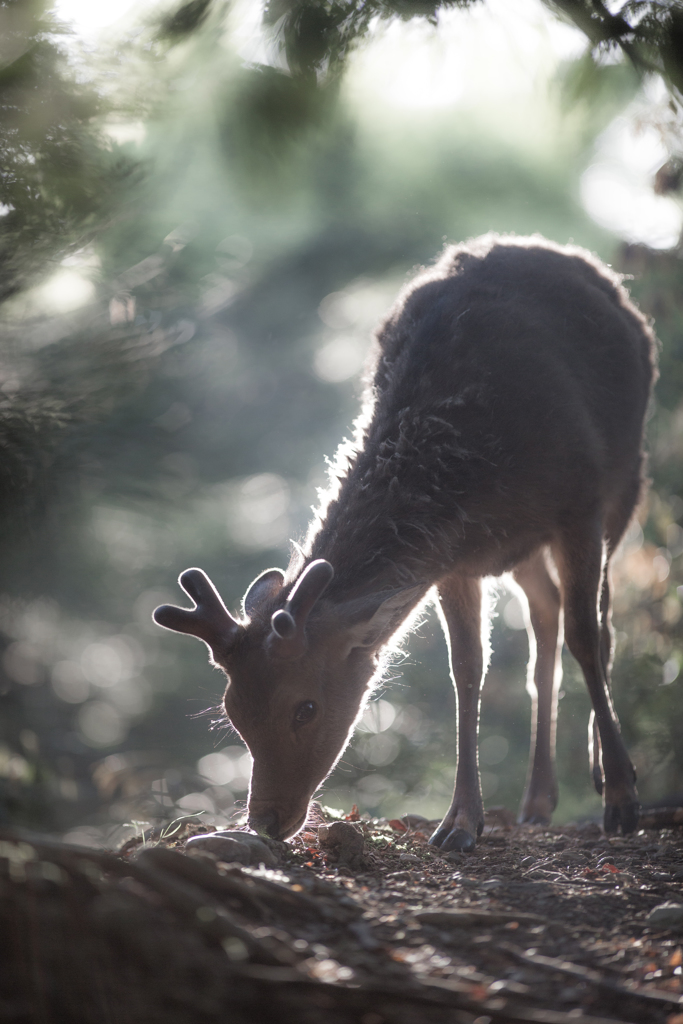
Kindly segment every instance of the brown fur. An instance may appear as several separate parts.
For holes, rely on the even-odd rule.
[[[342,445],[327,495],[285,577],[272,572],[254,582],[245,602],[250,614],[215,657],[229,675],[225,709],[255,757],[249,808],[251,824],[275,835],[288,836],[302,824],[310,797],[341,755],[388,645],[428,594],[434,596],[447,632],[459,707],[459,755],[454,802],[432,840],[444,848],[470,849],[483,821],[476,751],[479,692],[486,661],[482,643],[481,578],[511,572],[527,599],[532,656],[529,685],[534,701],[534,739],[522,820],[548,820],[556,800],[553,758],[563,611],[568,645],[581,664],[593,702],[604,762],[606,828],[634,828],[637,809],[633,775],[609,696],[609,561],[629,522],[643,486],[642,428],[654,376],[655,337],[614,273],[582,249],[557,246],[543,239],[489,236],[451,247],[407,286],[377,331],[374,361],[354,442]],[[274,613],[290,609],[295,640],[278,637]],[[299,724],[294,717],[306,702],[316,705],[312,720]],[[545,565],[551,556],[560,588]],[[324,576],[326,562],[334,568],[334,579]],[[299,608],[312,586],[305,614]]]

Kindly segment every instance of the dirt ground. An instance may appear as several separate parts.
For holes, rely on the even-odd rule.
[[[597,824],[544,828],[512,825],[503,810],[493,813],[474,853],[443,855],[426,844],[431,824],[415,815],[396,821],[324,820],[285,845],[251,838],[251,849],[231,838],[212,851],[194,837],[207,829],[193,823],[150,833],[113,852],[71,847],[30,834],[0,831],[0,1019],[15,1022],[125,1024],[269,1021],[286,1024],[486,1024],[509,1021],[554,1024],[606,1021],[683,1024],[683,829],[676,821],[681,811],[640,819],[646,826],[632,836],[606,838]],[[228,859],[230,843],[248,864]]]

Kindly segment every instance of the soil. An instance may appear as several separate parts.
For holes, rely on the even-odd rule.
[[[658,812],[640,823],[669,825],[608,839],[597,824],[548,828],[512,825],[506,811],[493,812],[474,853],[443,855],[427,844],[431,824],[420,818],[324,821],[285,844],[266,841],[278,867],[237,864],[188,839],[207,829],[195,824],[151,832],[114,852],[75,847],[8,828],[0,831],[0,1020],[46,1024],[157,1024],[208,1022],[302,1024],[486,1024],[511,1021],[541,1024],[595,1024],[599,1021],[683,1024],[683,830],[675,822],[680,812]],[[674,904],[665,912],[649,913],[663,904]],[[232,842],[243,853],[256,847]]]

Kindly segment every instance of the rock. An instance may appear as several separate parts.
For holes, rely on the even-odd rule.
[[[357,869],[362,866],[364,842],[363,834],[349,822],[338,821],[318,827],[318,839],[320,847],[326,854],[330,862],[347,866],[352,869]]]
[[[663,929],[668,929],[683,930],[683,904],[672,902],[666,902],[653,908],[647,916],[646,923],[651,927]]]
[[[233,839],[238,842],[244,843],[251,848],[251,865],[263,864],[270,868],[277,867],[280,861],[275,850],[284,844],[269,841],[253,833],[236,830],[222,830],[216,834],[222,837]]]
[[[187,848],[194,849],[205,849],[226,862],[234,861],[253,866],[262,864],[270,868],[278,866],[278,859],[272,851],[260,837],[255,834],[236,830],[226,830],[193,837],[187,843]]]
[[[221,836],[216,833],[212,833],[194,836],[187,841],[186,846],[187,851],[206,851],[213,854],[223,861],[228,862],[237,862],[248,866],[251,862],[251,851],[248,845],[226,837]]]
[[[505,884],[504,880],[498,877],[493,877],[481,883],[480,888],[484,891],[488,892],[503,887]]]
[[[404,852],[399,855],[399,862],[403,864],[417,864],[421,863],[420,857],[416,855]]]

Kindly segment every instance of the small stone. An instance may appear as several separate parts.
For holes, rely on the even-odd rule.
[[[420,858],[416,855],[404,852],[399,855],[399,861],[403,863],[420,864]]]
[[[484,891],[492,891],[500,888],[504,886],[505,884],[504,880],[498,877],[493,877],[481,883],[480,888]]]
[[[667,902],[657,906],[651,910],[646,919],[646,923],[652,927],[664,929],[683,929],[683,904],[672,902]]]
[[[261,838],[255,834],[236,830],[226,830],[204,835],[196,836],[189,840],[186,847],[197,849],[205,849],[226,862],[237,861],[246,865],[256,866],[263,863],[267,868],[278,867],[278,860],[276,856]]]
[[[327,855],[330,862],[356,869],[362,866],[364,839],[362,833],[349,822],[338,821],[327,825],[320,826],[318,830],[318,838],[320,847]]]
[[[236,830],[222,830],[215,834],[223,837],[230,838],[247,845],[251,851],[251,865],[262,864],[270,868],[278,866],[279,860],[273,847],[283,845],[278,843],[272,843],[253,833]]]
[[[248,846],[231,838],[223,837],[215,833],[193,836],[187,841],[186,848],[193,851],[206,851],[213,854],[223,861],[228,862],[237,862],[248,866],[251,861],[251,852]]]

